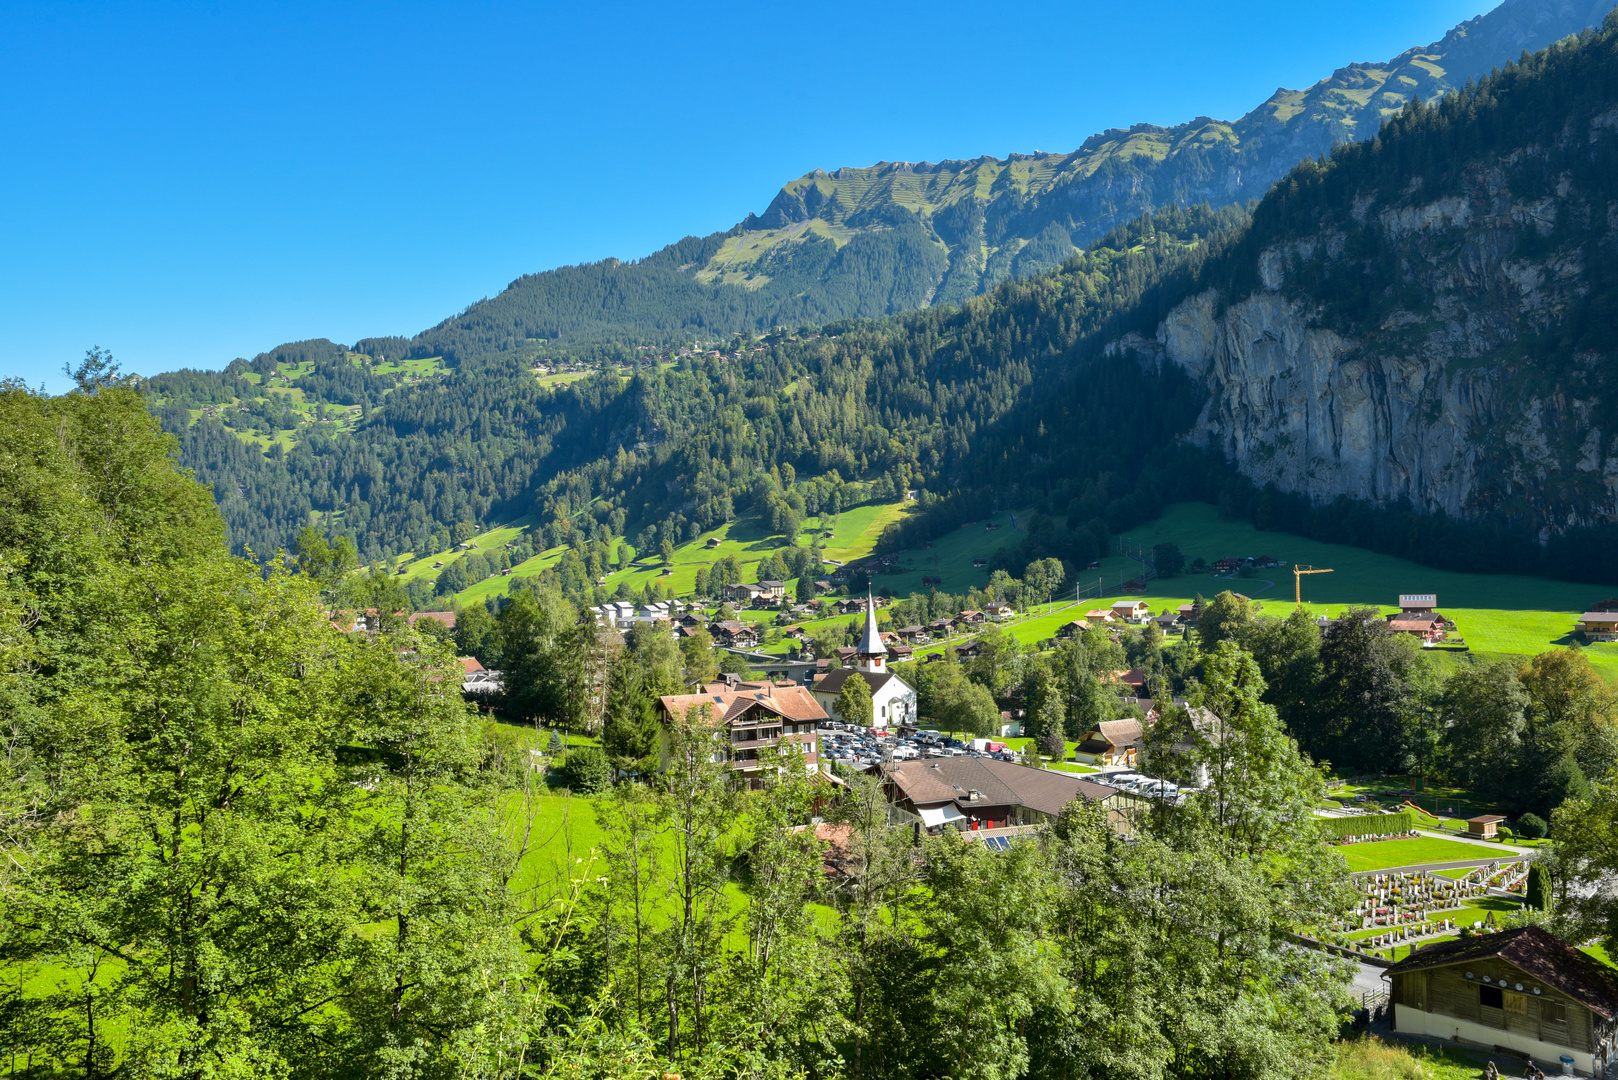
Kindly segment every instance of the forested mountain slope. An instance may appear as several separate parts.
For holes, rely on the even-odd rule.
[[[1227,456],[1253,481],[1320,501],[1342,496],[1386,505],[1406,501],[1419,511],[1522,525],[1549,535],[1571,526],[1618,520],[1618,432],[1613,426],[1618,358],[1618,55],[1610,18],[1607,32],[1576,46],[1559,46],[1433,107],[1404,110],[1371,142],[1339,148],[1328,163],[1302,165],[1261,204],[1248,235],[1160,320],[1115,343],[1118,349],[1177,366],[1209,391],[1193,437]]]
[[[908,544],[998,508],[1028,509],[1027,538],[1004,558],[1012,570],[1037,557],[1085,561],[1171,500],[1205,498],[1264,524],[1370,546],[1461,569],[1498,568],[1600,578],[1613,533],[1612,432],[1604,430],[1614,349],[1614,231],[1618,224],[1618,21],[1550,50],[1435,104],[1406,106],[1372,142],[1340,145],[1329,159],[1301,164],[1259,204],[1253,224],[1242,209],[1172,208],[1130,222],[1053,271],[954,305],[625,370],[606,370],[566,387],[541,386],[519,354],[484,354],[444,373],[391,384],[350,433],[314,425],[288,449],[264,455],[208,416],[182,431],[183,459],[216,488],[236,542],[267,553],[314,518],[354,539],[366,559],[424,550],[442,529],[528,515],[550,546],[637,534],[637,546],[684,541],[737,513],[845,488],[879,499],[919,489],[920,509],[886,543]]]
[[[413,355],[463,357],[518,348],[532,341],[664,340],[885,315],[979,295],[1007,279],[1048,271],[1113,228],[1156,207],[1209,202],[1216,206],[1256,199],[1301,159],[1326,154],[1337,142],[1371,137],[1381,122],[1415,96],[1430,101],[1505,63],[1599,22],[1613,0],[1508,0],[1495,9],[1456,27],[1440,41],[1412,49],[1386,62],[1351,64],[1305,90],[1282,90],[1233,123],[1202,117],[1168,128],[1142,124],[1097,134],[1071,153],[1037,153],[933,163],[885,162],[862,168],[817,169],[785,185],[761,215],[751,215],[729,231],[681,241],[633,263],[613,259],[529,275],[412,340]]]

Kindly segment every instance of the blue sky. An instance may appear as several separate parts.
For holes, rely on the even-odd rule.
[[[854,2],[809,5],[576,3],[318,4],[7,3],[0,44],[0,320],[5,328],[0,373],[62,390],[61,367],[98,343],[136,372],[218,366],[289,340],[417,333],[527,272],[609,256],[636,257],[683,236],[720,230],[765,207],[782,183],[813,168],[1072,148],[1092,133],[1141,121],[1170,124],[1201,114],[1234,119],[1281,86],[1304,87],[1350,61],[1385,59],[1493,6],[1496,0],[1361,0],[1355,5],[1237,0],[1219,4],[1139,0],[1061,6]]]

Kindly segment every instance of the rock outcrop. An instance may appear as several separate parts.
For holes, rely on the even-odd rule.
[[[1618,206],[1600,180],[1582,182],[1552,167],[1558,154],[1610,152],[1618,110],[1573,118],[1552,147],[1528,145],[1465,169],[1458,190],[1425,197],[1418,179],[1396,200],[1360,192],[1347,210],[1249,255],[1254,286],[1235,296],[1216,288],[1188,297],[1173,307],[1152,338],[1134,334],[1110,346],[1151,364],[1173,363],[1207,386],[1209,399],[1188,439],[1221,451],[1250,479],[1321,501],[1343,496],[1464,517],[1504,513],[1548,531],[1618,518],[1618,425],[1610,417],[1609,377],[1618,358],[1618,326],[1596,332],[1609,345],[1590,348],[1592,262],[1609,278],[1618,255]],[[1371,306],[1338,295],[1365,275],[1375,275]]]

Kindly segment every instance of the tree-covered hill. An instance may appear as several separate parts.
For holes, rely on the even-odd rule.
[[[1010,277],[1026,277],[1050,270],[1118,225],[1160,207],[1208,202],[1215,207],[1255,199],[1303,158],[1326,155],[1337,142],[1374,136],[1380,123],[1415,97],[1430,101],[1554,41],[1600,22],[1612,0],[1508,0],[1493,10],[1453,28],[1442,40],[1408,50],[1388,61],[1350,64],[1302,91],[1284,89],[1234,122],[1201,117],[1169,128],[1143,124],[1096,134],[1074,151],[914,163],[898,161],[810,172],[784,186],[762,214],[751,214],[727,232],[688,238],[637,261],[608,260],[524,275],[502,292],[420,334],[411,344],[414,355],[462,357],[521,348],[528,342],[658,341],[886,315],[983,294]]]
[[[635,535],[638,551],[684,542],[740,512],[823,499],[890,498],[915,489],[921,509],[886,540],[903,546],[1000,507],[1031,511],[1027,538],[1004,558],[1010,569],[1047,556],[1082,563],[1169,501],[1199,497],[1256,520],[1470,570],[1501,567],[1601,580],[1611,516],[1604,414],[1610,364],[1618,90],[1609,27],[1531,58],[1433,105],[1407,105],[1372,139],[1301,164],[1258,205],[1255,225],[1240,207],[1160,210],[1116,229],[1056,269],[955,305],[758,340],[735,338],[723,351],[631,354],[631,363],[536,378],[526,352],[484,353],[419,376],[398,361],[309,342],[245,364],[220,378],[288,382],[287,393],[371,395],[338,426],[313,422],[266,454],[215,419],[162,407],[198,476],[214,485],[235,541],[264,553],[290,543],[307,522],[353,538],[366,560],[439,550],[438,538],[463,526],[529,517],[549,548]]]

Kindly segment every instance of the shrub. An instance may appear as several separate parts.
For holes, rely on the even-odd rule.
[[[1522,815],[1517,821],[1517,832],[1523,837],[1537,839],[1545,837],[1548,833],[1548,826],[1545,820],[1538,815],[1530,812]]]
[[[1063,735],[1059,732],[1045,734],[1039,741],[1038,746],[1041,753],[1057,761],[1061,761],[1065,759],[1066,745]]]
[[[561,768],[561,774],[565,784],[576,794],[596,794],[609,787],[612,779],[612,769],[604,751],[596,746],[577,746],[570,749]]]

